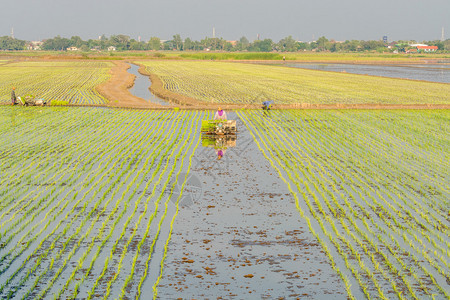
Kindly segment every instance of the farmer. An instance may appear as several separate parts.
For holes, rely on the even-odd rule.
[[[273,101],[265,101],[261,104],[263,105],[262,108],[264,110],[268,110],[266,111],[270,110],[271,105],[275,102]]]
[[[217,112],[215,113],[214,120],[227,120],[227,117],[225,111],[224,111],[219,107]]]
[[[17,99],[15,93],[15,87],[12,87],[11,99],[12,105],[16,105],[18,104]]]

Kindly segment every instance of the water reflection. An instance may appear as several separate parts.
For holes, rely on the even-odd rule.
[[[235,135],[218,135],[202,134],[202,146],[205,147],[209,147],[214,149],[216,153],[217,157],[218,160],[222,159],[228,149],[229,149],[236,146],[236,142],[237,136]]]

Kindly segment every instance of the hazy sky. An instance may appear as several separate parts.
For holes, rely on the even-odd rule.
[[[446,38],[450,37],[450,0],[280,0],[276,1],[260,0],[125,0],[0,0],[2,11],[0,19],[0,36],[9,35],[13,26],[15,38],[30,40],[38,40],[56,36],[69,37],[77,35],[84,39],[96,38],[100,35],[124,34],[136,39],[139,35],[144,41],[155,35],[163,39],[171,39],[173,35],[179,33],[184,38],[188,37],[199,40],[207,36],[212,37],[212,28],[215,27],[216,35],[232,41],[244,36],[253,41],[259,33],[262,38],[270,38],[276,41],[289,35],[299,40],[308,41],[321,36],[337,40],[355,39],[364,40],[380,39],[385,34],[390,40],[405,39],[413,39],[418,41],[440,39],[441,35],[441,27],[445,28]]]

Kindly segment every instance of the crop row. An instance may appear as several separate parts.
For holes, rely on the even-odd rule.
[[[450,243],[448,239],[448,209],[450,194],[448,189],[449,173],[449,115],[447,111],[435,112],[388,112],[384,111],[358,112],[346,112],[330,111],[324,112],[286,111],[267,114],[244,112],[239,114],[251,132],[261,150],[288,185],[296,200],[300,216],[305,219],[327,254],[333,266],[344,280],[350,297],[382,298],[417,299],[428,297],[448,298]],[[439,123],[439,130],[434,129]]]
[[[450,86],[445,84],[421,82],[387,78],[292,68],[279,66],[222,62],[194,61],[143,61],[138,63],[145,65],[148,71],[156,75],[163,81],[165,89],[206,102],[221,103],[254,103],[258,104],[266,100],[273,100],[279,104],[308,103],[330,104],[337,103],[359,104],[365,103],[400,104],[435,103],[450,103]]]
[[[65,101],[72,104],[101,104],[106,102],[106,99],[97,92],[95,87],[109,79],[109,75],[110,65],[102,62],[53,62],[49,63],[43,62],[24,62],[20,63],[13,63],[0,66],[0,80],[2,84],[0,87],[0,102],[9,103],[10,101],[11,87],[16,86],[16,95],[23,97],[30,95],[50,101],[52,100]]]
[[[199,143],[198,124],[204,113],[198,112],[146,112],[97,109],[29,109],[23,111],[8,107],[0,110],[0,151],[2,176],[0,184],[0,293],[2,297],[33,299],[60,298],[104,298],[138,297],[142,289],[150,289],[156,283],[145,281],[150,272],[154,278],[160,276],[173,222],[176,218],[178,193],[174,193],[176,185],[183,185],[187,177],[180,175],[190,168],[192,156]],[[151,262],[159,268],[148,269]]]

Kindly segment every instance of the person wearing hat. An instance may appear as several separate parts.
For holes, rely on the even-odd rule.
[[[219,107],[217,112],[215,113],[214,120],[227,120],[227,117],[225,111],[224,111]]]
[[[17,105],[18,103],[17,104],[17,99],[15,93],[15,87],[12,88],[11,99],[12,105]]]

